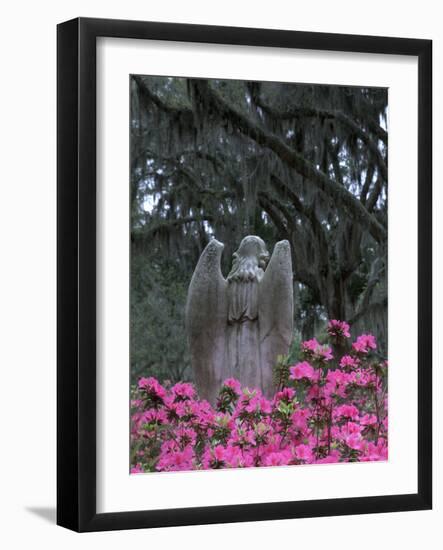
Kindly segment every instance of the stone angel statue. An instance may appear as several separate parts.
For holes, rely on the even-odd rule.
[[[243,387],[258,388],[269,398],[274,394],[273,368],[279,355],[287,355],[293,334],[293,278],[290,246],[287,240],[277,242],[271,260],[264,241],[259,236],[247,236],[242,240],[238,249],[234,254],[232,268],[226,279],[221,272],[220,262],[224,245],[216,240],[211,240],[202,253],[192,277],[188,293],[186,309],[186,327],[196,385],[201,397],[214,404],[223,380],[232,377],[238,379]]]

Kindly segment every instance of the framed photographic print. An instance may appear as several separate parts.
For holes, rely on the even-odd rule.
[[[427,40],[79,18],[58,25],[58,524],[77,531],[105,530],[430,509],[432,504],[432,418],[431,345],[432,339],[431,180],[432,42]]]

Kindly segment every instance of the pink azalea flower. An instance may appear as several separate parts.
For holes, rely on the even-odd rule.
[[[246,412],[251,414],[256,413],[260,413],[269,414],[271,411],[271,405],[269,401],[261,395],[255,395],[245,404],[244,409]]]
[[[320,345],[317,339],[313,338],[313,339],[302,342],[301,347],[302,347],[302,351],[315,353],[317,349]]]
[[[190,428],[185,425],[179,425],[176,431],[176,436],[178,440],[182,446],[190,445],[194,446],[196,442],[197,436],[195,429]]]
[[[242,451],[239,447],[228,445],[225,451],[224,458],[225,463],[227,467],[235,468],[242,467],[248,467],[253,466],[254,459],[252,454],[245,451]]]
[[[350,327],[346,322],[337,320],[330,320],[328,324],[327,330],[330,335],[333,336],[349,338],[350,336]]]
[[[152,377],[147,378],[141,378],[138,384],[138,388],[145,391],[150,397],[154,397],[158,398],[162,400],[166,395],[166,391],[156,379]]]
[[[173,395],[177,398],[182,399],[190,399],[194,398],[195,394],[195,390],[192,384],[188,383],[177,383],[172,387],[171,391]]]
[[[306,462],[310,462],[313,458],[313,454],[311,449],[309,445],[303,444],[301,444],[295,447],[295,455],[297,459],[302,460]]]
[[[265,466],[278,466],[285,465],[289,464],[292,458],[292,453],[288,450],[284,450],[279,452],[271,452],[263,458],[262,463]]]
[[[345,441],[348,446],[349,447],[355,450],[359,450],[363,447],[363,442],[361,434],[356,432],[357,433],[350,433],[350,434],[346,436]]]
[[[326,346],[322,346],[316,349],[316,357],[321,360],[325,361],[329,361],[334,358],[333,357],[332,350],[330,347]]]
[[[303,352],[310,358],[315,359],[319,361],[330,361],[333,357],[331,348],[328,346],[322,346],[314,337],[313,339],[302,342],[301,347]]]
[[[315,378],[315,372],[313,368],[307,361],[297,363],[296,365],[290,367],[290,374],[289,378],[292,380],[299,380],[305,378],[311,380]]]
[[[376,444],[372,442],[368,442],[364,451],[364,455],[359,459],[362,461],[373,461],[388,460],[388,449],[385,440],[379,438],[379,442]]]
[[[344,404],[334,409],[333,415],[335,419],[342,418],[346,418],[350,419],[355,420],[359,418],[359,412],[358,408],[353,405],[350,405]]]
[[[242,448],[255,445],[256,441],[256,436],[254,430],[250,429],[245,429],[239,427],[231,432],[231,436],[229,440],[229,444]]]
[[[330,452],[330,454],[323,458],[318,459],[314,462],[317,464],[320,464],[337,463],[340,461],[340,454],[338,451],[334,450]]]
[[[305,431],[307,428],[308,420],[311,414],[309,410],[299,408],[291,415],[291,419],[293,427],[300,431]]]
[[[291,402],[294,398],[296,394],[294,389],[287,387],[285,387],[275,395],[274,399],[274,403],[276,403],[280,401]]]
[[[354,433],[360,434],[363,428],[356,422],[348,421],[341,429],[342,433],[346,436],[352,434],[356,434]]]
[[[322,390],[324,390],[324,388],[319,388],[321,387],[317,384],[313,384],[309,389],[306,395],[306,399],[308,402],[317,401],[323,397]]]
[[[181,450],[170,450],[160,455],[160,458],[157,464],[157,471],[176,471],[193,470],[193,464],[194,452],[192,446],[188,446]]]
[[[353,348],[357,353],[366,354],[368,353],[370,349],[376,349],[376,341],[374,336],[370,334],[363,334],[358,336],[356,340],[352,345]]]
[[[208,447],[205,451],[203,455],[203,466],[205,469],[212,468],[216,468],[222,466],[225,458],[226,450],[223,446],[219,444],[212,448]]]
[[[359,363],[358,359],[349,355],[345,355],[341,358],[340,363],[340,367],[343,368],[357,368]]]
[[[360,418],[360,424],[363,426],[375,426],[377,423],[377,418],[375,414],[366,414]]]
[[[241,393],[241,385],[239,381],[233,378],[229,378],[224,381],[222,386],[231,389],[235,394],[240,395]]]

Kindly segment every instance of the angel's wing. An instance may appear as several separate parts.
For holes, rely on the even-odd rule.
[[[227,282],[221,273],[220,260],[224,245],[214,239],[208,243],[199,260],[191,280],[186,307],[186,328],[196,382],[200,397],[215,401],[214,388],[220,387],[224,375],[223,370],[225,363],[225,330],[227,318],[227,301],[226,296]]]
[[[293,336],[293,279],[291,253],[289,242],[285,240],[276,244],[270,261],[259,285],[259,313],[260,335],[260,353],[262,360],[262,364],[276,365],[278,355],[287,355]],[[272,393],[273,387],[272,372],[270,368],[262,374],[262,383],[266,392]]]

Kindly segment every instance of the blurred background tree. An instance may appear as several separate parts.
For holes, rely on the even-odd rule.
[[[134,75],[130,77],[131,105],[131,377],[134,382],[141,375],[153,375],[162,380],[192,380],[184,326],[184,308],[188,285],[199,256],[210,239],[215,237],[225,244],[222,265],[225,276],[229,270],[233,253],[244,235],[256,234],[263,238],[272,252],[276,240],[289,239],[293,256],[296,341],[323,333],[326,319],[348,320],[354,333],[371,332],[376,336],[382,353],[387,353],[387,89],[286,83],[159,77]]]

